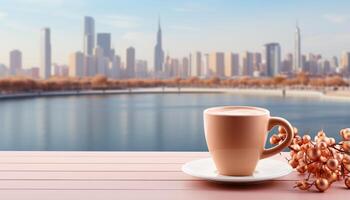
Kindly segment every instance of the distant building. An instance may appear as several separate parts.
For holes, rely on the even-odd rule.
[[[137,78],[141,78],[142,79],[147,78],[148,74],[148,65],[146,60],[137,60],[136,63],[136,76]]]
[[[119,55],[115,55],[111,60],[109,68],[110,69],[108,75],[109,73],[109,77],[116,79],[120,79],[122,77],[121,60],[121,59]]]
[[[163,72],[163,74],[162,78],[168,78],[170,77],[171,65],[171,58],[168,52],[167,55],[165,58]]]
[[[84,48],[84,54],[89,56],[93,55],[93,50],[95,46],[95,23],[93,18],[89,16],[85,16],[84,21],[84,40],[83,44]]]
[[[180,76],[180,72],[179,74],[180,68],[180,63],[178,59],[177,58],[173,58],[172,60],[171,58],[170,65],[170,77],[176,77]]]
[[[273,77],[279,74],[280,73],[281,57],[281,49],[279,44],[277,43],[269,43],[264,45],[265,49],[264,50],[264,61],[266,65],[266,75],[270,77]]]
[[[39,79],[39,71],[40,71],[39,67],[33,67],[30,69],[31,73],[31,77],[35,79]]]
[[[126,54],[126,68],[127,78],[134,78],[135,76],[135,63],[136,59],[135,54],[135,48],[133,47],[129,47],[128,49],[127,47]]]
[[[220,78],[225,77],[225,72],[224,74],[225,68],[225,54],[222,52],[216,52],[209,54],[209,68],[210,74],[211,76],[215,76],[220,77]]]
[[[103,51],[104,58],[105,57],[109,58],[111,59],[114,55],[114,51],[112,51],[111,46],[111,34],[109,33],[98,33],[97,36],[97,47],[100,47]]]
[[[256,52],[254,53],[253,54],[253,71],[256,71],[260,73],[261,71],[262,56],[261,53],[257,52]]]
[[[293,72],[296,72],[294,73],[301,71],[302,67],[301,49],[301,42],[300,29],[297,24],[296,26],[295,35],[294,57],[293,68]]]
[[[53,75],[56,76],[63,77],[67,77],[69,74],[69,67],[66,65],[64,65],[56,64],[54,62],[53,67]]]
[[[293,54],[289,53],[288,53],[283,61],[282,60],[280,71],[282,73],[288,74],[294,72],[293,69],[294,65],[293,67]]]
[[[95,76],[97,73],[96,65],[95,61],[95,57],[92,55],[85,55],[84,58],[84,76]]]
[[[154,52],[154,67],[156,76],[161,76],[162,72],[163,74],[164,56],[164,52],[162,46],[162,32],[160,22],[160,18],[158,22],[158,27],[157,38],[155,47]]]
[[[74,77],[83,77],[84,75],[84,54],[81,52],[74,52],[76,53],[72,53],[69,57],[69,76]]]
[[[40,65],[40,77],[44,79],[48,79],[51,75],[51,42],[50,29],[48,28],[43,28],[41,31],[41,45],[40,52],[41,50],[40,57],[41,57],[40,60],[41,60]]]
[[[254,60],[253,53],[247,51],[243,53],[242,58],[242,69],[241,71],[243,76],[253,76],[254,70]]]
[[[204,77],[208,77],[209,75],[209,55],[210,54],[206,53],[204,55],[204,63],[202,64],[203,68],[202,66],[203,70],[201,71],[203,72],[202,76]]]
[[[187,57],[183,57],[182,62],[180,73],[182,78],[187,78],[189,75],[189,65],[190,67],[189,58]]]
[[[331,67],[333,70],[337,68],[339,65],[338,58],[335,56],[333,56],[330,62],[331,66]]]
[[[328,60],[324,60],[322,63],[322,71],[321,75],[329,75],[333,73],[333,71],[331,67],[330,61]]]
[[[350,75],[350,52],[343,52],[341,58],[341,68],[342,72],[346,75]]]
[[[321,59],[322,57],[321,55],[309,53],[307,57],[307,61],[305,65],[305,72],[307,72],[311,75],[319,75]]]
[[[202,56],[201,52],[198,51],[192,54],[190,54],[190,76],[199,77],[203,74],[201,74],[202,68]]]
[[[227,77],[239,76],[239,58],[238,54],[234,54],[230,52],[226,52],[228,53],[225,53],[225,60],[224,75]]]
[[[9,71],[7,67],[3,64],[0,63],[0,77],[4,77],[8,75],[8,71]]]
[[[103,53],[103,49],[99,47],[95,47],[97,48],[94,48],[94,58],[96,69],[96,74],[104,75],[108,75],[107,74],[106,58]]]
[[[301,58],[301,68],[302,66],[301,71],[306,72],[307,70],[306,71],[307,65],[306,67],[307,63],[307,60],[306,55],[302,55]]]
[[[22,71],[22,55],[21,51],[17,50],[12,50],[10,53],[10,60],[9,64],[10,74],[12,75],[16,75],[21,69]]]

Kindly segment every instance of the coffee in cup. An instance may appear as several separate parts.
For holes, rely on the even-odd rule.
[[[256,107],[238,106],[226,106],[222,107],[217,107],[206,109],[204,112],[204,122],[205,136],[209,151],[213,159],[218,171],[220,175],[237,176],[247,176],[252,175],[259,160],[272,156],[280,152],[291,143],[294,135],[292,125],[286,120],[279,117],[270,117],[270,112],[266,109]],[[287,134],[286,139],[278,145],[268,149],[264,148],[266,141],[268,131],[278,125],[283,127]]]

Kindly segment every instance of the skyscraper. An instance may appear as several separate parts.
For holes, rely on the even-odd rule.
[[[109,33],[98,33],[97,36],[97,46],[103,49],[103,55],[111,59],[113,56],[113,51],[111,49],[111,34]]]
[[[129,47],[128,49],[127,47],[126,54],[126,66],[127,78],[134,78],[135,76],[135,61],[136,63],[135,54],[135,48],[133,47]]]
[[[193,76],[198,77],[202,75],[201,73],[202,71],[202,56],[201,52],[198,51],[190,55],[190,75]]]
[[[202,76],[204,77],[208,77],[209,75],[209,53],[205,53],[204,56],[204,61],[202,65],[203,70],[201,71],[203,72]]]
[[[95,57],[93,55],[89,56],[90,55],[85,55],[84,58],[84,76],[95,76],[97,72],[95,62]]]
[[[52,65],[53,71],[53,75],[56,76],[65,77],[69,76],[69,66],[62,64],[53,63]]]
[[[301,71],[306,72],[307,70],[306,71],[307,67],[307,62],[306,55],[301,55]]]
[[[12,75],[16,75],[22,68],[22,55],[21,51],[17,50],[12,50],[10,53],[10,58],[9,62],[10,74]]]
[[[336,68],[339,66],[338,59],[338,57],[334,56],[331,58],[331,68],[335,69]]]
[[[160,18],[158,24],[157,41],[155,47],[154,62],[155,72],[156,76],[157,74],[161,74],[163,70],[164,58],[164,52],[162,48],[162,34],[160,22]]]
[[[84,76],[84,54],[82,52],[78,51],[79,52],[72,53],[69,57],[69,76],[74,77],[80,77]]]
[[[341,58],[341,68],[342,72],[346,75],[349,75],[350,73],[350,52],[343,52]]]
[[[112,59],[111,60],[109,70],[110,68],[109,72],[110,70],[109,76],[112,78],[121,78],[121,71],[122,73],[121,66],[121,59],[119,55],[114,55]]]
[[[274,77],[275,76],[280,72],[281,56],[281,49],[279,44],[277,43],[269,43],[264,45],[265,49],[264,50],[264,62],[266,66],[266,75],[270,77]]]
[[[247,51],[243,53],[242,58],[242,67],[241,74],[244,76],[253,76],[254,70],[254,58],[253,53]]]
[[[280,70],[281,73],[285,73],[288,74],[294,72],[293,67],[294,67],[293,64],[293,58],[294,58],[292,53],[288,53],[282,61],[281,63]]]
[[[176,77],[180,76],[180,63],[178,59],[176,58],[172,58],[170,62],[170,77]]]
[[[253,65],[254,71],[260,71],[262,59],[261,53],[257,52],[253,53]]]
[[[93,54],[93,50],[95,46],[95,23],[93,18],[89,16],[85,16],[84,21],[84,45],[83,45],[84,50],[84,54],[87,55],[91,55]]]
[[[165,58],[164,66],[163,70],[163,74],[162,78],[169,78],[170,76],[171,60],[171,56],[170,58],[169,52],[168,52]]]
[[[46,79],[50,77],[51,75],[51,44],[50,29],[48,28],[43,28],[41,31],[41,46],[40,51],[41,49],[40,57],[41,55],[40,70],[40,77],[44,79]]]
[[[99,47],[95,47],[97,48],[94,48],[94,58],[96,69],[96,73],[99,74],[103,75],[107,75],[107,74],[106,71],[107,73],[106,67],[107,69],[105,58],[103,54],[103,49]]]
[[[295,45],[294,50],[295,50],[294,54],[293,71],[296,72],[301,71],[302,67],[301,56],[301,44],[300,27],[299,29],[298,24],[296,24],[295,39]]]
[[[181,77],[184,78],[188,77],[189,75],[189,65],[190,67],[189,58],[187,57],[183,57],[182,61],[181,72]]]
[[[137,60],[136,62],[135,77],[140,78],[142,79],[147,77],[148,71],[148,65],[146,60]]]
[[[226,77],[231,77],[240,75],[239,74],[239,58],[238,54],[233,54],[232,52],[229,52],[225,53],[225,66],[224,73]]]
[[[210,54],[209,55],[209,67],[210,75],[213,76],[224,77],[225,75],[224,70],[225,72],[225,54],[222,52],[215,52]]]
[[[321,64],[321,70],[322,68],[321,75],[329,75],[333,72],[332,71],[331,65],[329,60],[324,60]]]
[[[311,75],[318,75],[320,70],[320,64],[322,57],[320,54],[317,54],[309,53],[307,57],[307,63],[305,68],[305,72],[307,72]]]

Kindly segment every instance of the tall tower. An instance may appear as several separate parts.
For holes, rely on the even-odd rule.
[[[84,76],[84,54],[81,52],[80,51],[70,54],[69,59],[69,76],[74,77],[80,77]]]
[[[109,33],[97,33],[97,46],[103,49],[103,53],[104,57],[108,57],[108,58],[112,59],[113,55],[111,47],[111,34]]]
[[[155,46],[154,63],[155,70],[155,74],[158,74],[162,72],[163,71],[164,57],[164,52],[162,48],[162,34],[160,22],[160,17],[158,23],[157,41]]]
[[[133,47],[129,47],[128,49],[127,47],[126,54],[126,64],[127,78],[134,78],[135,76],[135,66],[136,62],[135,53],[135,48]]]
[[[50,29],[48,28],[43,28],[41,31],[41,54],[40,52],[41,57],[40,68],[40,76],[41,78],[46,79],[50,77],[51,75],[51,46]]]
[[[298,25],[298,23],[296,23],[295,38],[295,47],[293,67],[293,71],[296,72],[301,71],[302,66],[301,61],[301,42],[300,29]]]
[[[199,77],[203,74],[201,73],[202,71],[202,53],[198,51],[191,54],[190,63],[190,75],[195,77]]]
[[[89,56],[93,54],[93,50],[95,45],[95,23],[93,18],[89,16],[85,16],[84,21],[84,40],[83,44],[84,52],[85,55],[89,55]]]
[[[238,54],[235,54],[231,52],[226,52],[225,55],[225,62],[224,73],[225,77],[229,77],[238,76],[239,74],[239,58]]]
[[[209,64],[210,76],[216,76],[221,78],[225,76],[224,72],[225,64],[225,57],[223,52],[214,52],[209,54]]]
[[[279,74],[281,70],[281,66],[280,68],[281,62],[281,48],[279,44],[280,43],[269,43],[264,45],[265,49],[264,50],[265,55],[264,56],[264,62],[266,66],[266,75],[269,77],[273,77]]]
[[[9,61],[10,73],[11,75],[15,75],[19,72],[18,71],[22,69],[22,55],[21,51],[20,51],[16,49],[17,50],[12,50],[10,53],[10,63]]]
[[[242,68],[243,69],[239,70],[241,75],[246,76],[253,76],[254,74],[254,54],[251,52],[250,52],[247,51],[242,54]]]

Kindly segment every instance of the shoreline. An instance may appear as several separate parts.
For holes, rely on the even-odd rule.
[[[116,90],[94,90],[72,91],[65,91],[43,92],[20,93],[12,94],[0,94],[0,100],[11,99],[33,98],[48,97],[73,96],[101,95],[133,94],[160,94],[183,93],[220,93],[235,94],[250,95],[254,96],[259,95],[267,96],[292,97],[317,98],[322,100],[339,101],[345,101],[350,102],[350,91],[335,91],[324,93],[314,90],[285,89],[285,94],[282,89],[269,89],[247,88],[181,88],[181,89],[170,87],[161,88],[160,86],[155,88],[140,88]]]

